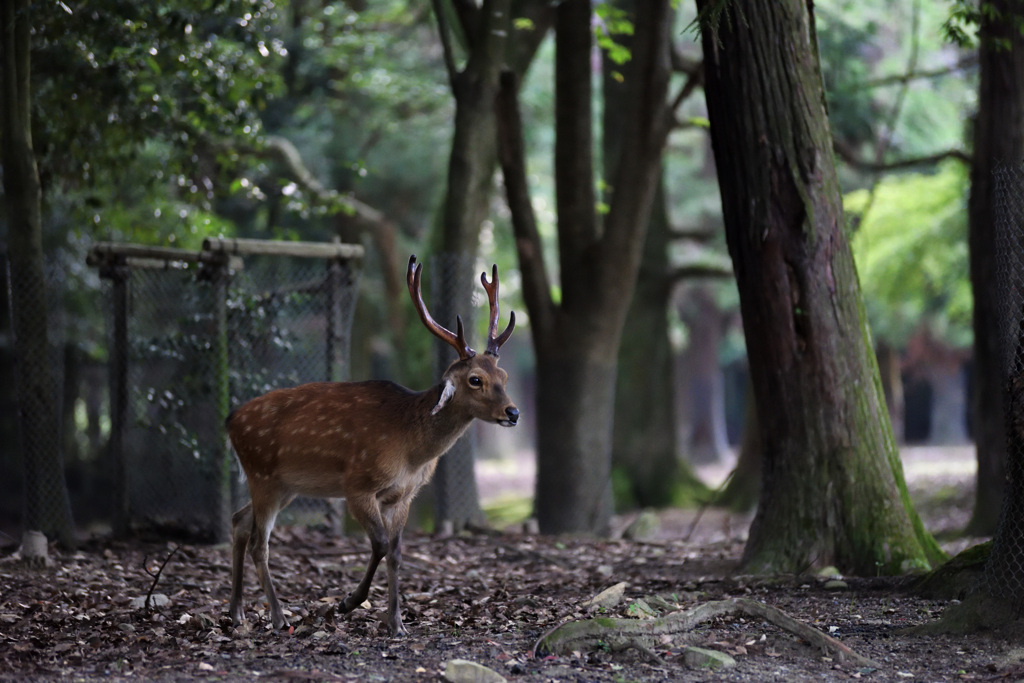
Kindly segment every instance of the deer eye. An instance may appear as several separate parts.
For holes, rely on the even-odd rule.
[[[468,380],[469,385],[473,387],[480,388],[483,384],[483,380],[478,376],[471,376]]]

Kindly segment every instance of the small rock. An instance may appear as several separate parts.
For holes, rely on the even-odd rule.
[[[506,679],[495,671],[485,666],[471,661],[459,659],[448,660],[445,667],[444,678],[451,683],[506,683]]]
[[[119,623],[116,627],[120,630],[129,633],[135,632],[135,626],[129,623]]]
[[[167,595],[160,593],[155,593],[150,596],[150,607],[163,607],[169,604],[170,601]],[[141,609],[145,607],[146,600],[145,596],[131,598],[130,605],[131,609]]]
[[[628,584],[625,582],[620,582],[602,591],[592,598],[583,603],[582,607],[585,609],[590,609],[599,607],[610,608],[615,606],[623,599],[624,591]]]
[[[631,616],[645,618],[658,617],[658,612],[643,599],[637,599],[628,608],[627,613]]]
[[[736,663],[735,659],[726,653],[714,650],[694,647],[687,647],[684,651],[684,662],[688,667],[698,669],[715,669],[733,667]]]
[[[643,510],[639,514],[626,528],[623,532],[623,538],[631,540],[650,540],[657,536],[661,527],[660,520],[657,514],[650,510]]]
[[[834,579],[828,581],[823,584],[823,589],[830,591],[841,591],[846,590],[850,587],[845,581],[838,579]]]

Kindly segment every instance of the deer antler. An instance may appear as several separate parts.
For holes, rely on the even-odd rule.
[[[475,351],[466,343],[464,326],[460,316],[457,316],[457,333],[452,332],[435,321],[428,311],[424,303],[421,292],[421,282],[422,264],[416,264],[416,256],[412,255],[409,260],[407,276],[408,288],[415,307],[424,326],[436,336],[452,346],[463,360],[470,358],[476,355]],[[490,352],[490,342],[487,350]]]
[[[506,342],[512,333],[515,326],[515,313],[510,311],[510,322],[502,334],[496,337],[499,319],[498,290],[499,286],[497,268],[496,263],[492,267],[491,283],[487,280],[486,273],[481,273],[481,283],[487,292],[489,300],[490,318],[487,347],[485,353],[497,357],[499,348]]]

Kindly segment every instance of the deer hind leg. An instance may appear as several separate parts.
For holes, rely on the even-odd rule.
[[[376,499],[372,497],[368,499],[361,499],[349,500],[349,508],[352,515],[365,530],[369,538],[371,546],[371,554],[367,569],[361,581],[354,591],[347,596],[342,604],[342,611],[347,613],[360,605],[367,599],[374,575],[380,562],[388,552],[388,537],[387,530],[381,517],[380,509]]]
[[[242,598],[245,556],[252,529],[252,504],[248,503],[242,508],[235,512],[232,517],[232,586],[229,613],[233,623],[239,626],[244,620],[244,612],[242,606]]]
[[[392,636],[405,636],[407,632],[402,621],[398,575],[402,561],[402,535],[408,516],[410,500],[405,500],[399,502],[385,514],[385,520],[389,536],[389,550],[386,561],[388,581],[388,599],[387,622],[389,631]]]
[[[273,628],[280,630],[288,625],[273,585],[268,566],[269,538],[279,511],[288,505],[295,495],[282,493],[275,496],[253,496],[250,532],[248,538],[248,549],[256,569],[257,575],[269,606]]]

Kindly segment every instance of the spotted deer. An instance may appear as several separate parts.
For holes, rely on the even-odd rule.
[[[388,584],[387,626],[391,636],[405,635],[399,603],[398,573],[401,563],[402,535],[411,502],[420,488],[430,480],[439,459],[476,419],[508,427],[516,426],[520,413],[506,393],[507,373],[497,365],[499,348],[509,339],[515,324],[514,312],[505,330],[498,335],[498,273],[495,265],[489,282],[484,272],[480,278],[489,298],[490,320],[486,352],[478,355],[466,342],[463,322],[459,316],[455,334],[435,321],[427,310],[421,294],[421,266],[413,255],[409,260],[407,278],[410,295],[424,327],[453,347],[459,356],[443,374],[438,385],[416,392],[389,381],[322,382],[275,390],[245,403],[227,418],[228,435],[247,478],[251,501],[232,516],[232,588],[229,612],[235,625],[243,622],[242,592],[245,556],[248,549],[268,603],[274,629],[288,626],[268,569],[268,540],[278,513],[298,495],[325,498],[346,498],[349,511],[369,535],[371,554],[362,582],[342,601],[341,610],[348,613],[366,600],[379,562],[386,557]]]

